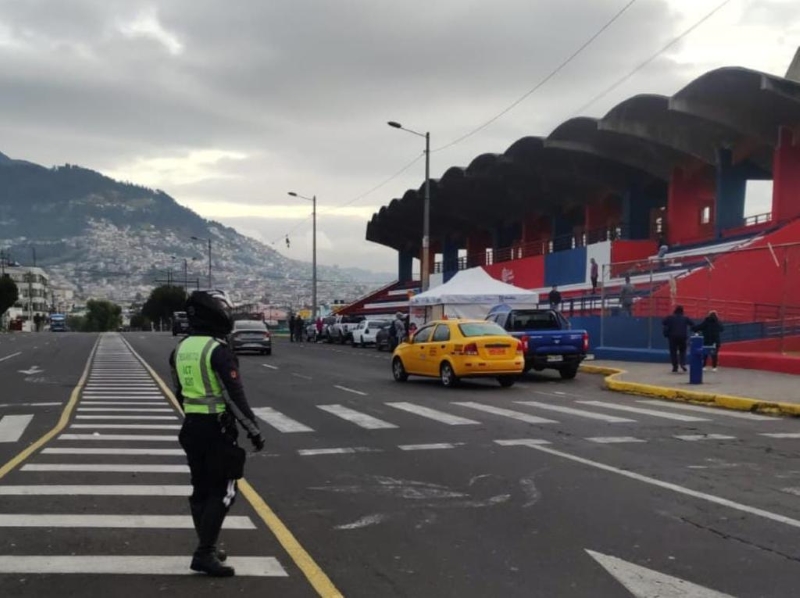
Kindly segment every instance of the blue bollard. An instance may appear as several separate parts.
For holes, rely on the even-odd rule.
[[[689,354],[690,384],[698,385],[703,383],[703,365],[704,349],[703,336],[696,334],[689,338]]]

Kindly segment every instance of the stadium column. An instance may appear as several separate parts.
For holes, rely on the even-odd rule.
[[[717,153],[716,188],[715,207],[713,213],[713,218],[716,238],[721,238],[723,231],[743,226],[745,203],[745,197],[747,178],[747,168],[742,165],[733,165],[733,154],[731,150],[726,148],[719,148]]]
[[[693,168],[676,167],[673,171],[669,187],[667,218],[668,222],[667,229],[668,241],[670,245],[679,245],[700,242],[713,238],[713,209],[715,201],[715,174],[710,166],[700,165]]]
[[[553,251],[558,251],[572,248],[572,238],[574,225],[573,221],[564,214],[558,213],[553,215],[552,220],[551,232],[553,243]]]
[[[622,233],[630,240],[647,240],[651,238],[651,211],[658,207],[659,201],[657,196],[651,193],[647,193],[638,185],[633,184],[627,189],[622,198],[622,222],[627,231]]]
[[[800,216],[800,168],[800,127],[794,131],[786,127],[782,127],[779,136],[779,143],[774,153],[773,172],[773,192],[772,213],[773,223],[784,222]]]
[[[486,231],[476,230],[469,234],[466,239],[466,246],[468,262],[468,267],[482,266],[486,264],[486,249],[492,246],[492,241],[491,237]]]
[[[412,281],[412,268],[414,255],[413,252],[406,250],[400,250],[398,253],[398,281],[401,283],[406,283]]]
[[[447,282],[458,272],[458,258],[459,244],[457,240],[451,237],[446,236],[442,242],[443,252],[442,268],[443,278],[443,282]]]

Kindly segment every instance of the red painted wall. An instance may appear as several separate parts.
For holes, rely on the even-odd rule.
[[[656,241],[646,240],[622,240],[612,242],[611,247],[611,259],[612,263],[627,262],[646,259],[657,254],[658,249]]]
[[[779,338],[762,339],[747,341],[732,342],[724,345],[726,352],[779,352],[782,350],[786,352],[800,352],[800,336],[789,336],[784,339],[782,344]]]
[[[790,129],[781,128],[779,144],[774,153],[773,172],[773,221],[778,222],[786,221],[800,216],[800,134],[794,134]]]
[[[534,289],[544,287],[544,282],[545,260],[544,256],[535,256],[522,259],[483,266],[487,273],[494,278],[525,289]]]
[[[669,186],[667,217],[667,237],[670,245],[676,245],[694,243],[713,238],[714,232],[714,217],[713,210],[715,202],[715,193],[716,183],[713,168],[709,166],[690,171],[680,168],[674,169]],[[712,212],[710,221],[706,224],[701,223],[701,211],[706,206],[710,206]]]

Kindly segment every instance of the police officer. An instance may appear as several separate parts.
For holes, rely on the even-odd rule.
[[[248,404],[238,370],[238,361],[224,340],[232,329],[231,304],[223,291],[194,291],[187,301],[186,307],[190,328],[189,334],[171,354],[170,361],[177,397],[186,415],[179,437],[190,467],[193,492],[189,499],[192,517],[199,542],[190,566],[192,570],[218,577],[234,576],[234,568],[223,564],[227,556],[216,545],[224,519],[236,496],[236,480],[242,477],[245,453],[237,444],[238,431],[236,419],[242,424],[256,451],[265,447],[254,415]]]

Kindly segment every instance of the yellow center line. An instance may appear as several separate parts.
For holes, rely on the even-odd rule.
[[[343,598],[343,594],[336,588],[330,578],[319,566],[287,527],[246,479],[242,478],[238,482],[241,493],[260,517],[321,598]],[[147,370],[179,413],[183,416],[183,412],[176,398],[170,389],[155,371],[133,348],[124,337],[120,337],[135,356]]]
[[[72,391],[69,400],[66,405],[56,426],[10,460],[0,468],[0,480],[6,475],[25,461],[29,457],[63,430],[69,422],[74,408],[78,401],[82,390],[87,380],[91,365],[99,344],[101,336],[99,335],[91,351],[81,376],[77,384]]]

